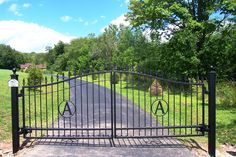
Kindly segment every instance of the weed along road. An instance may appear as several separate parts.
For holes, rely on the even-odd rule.
[[[34,141],[33,147],[23,149],[17,154],[20,156],[82,156],[161,156],[189,157],[194,156],[184,145],[174,138],[168,137],[170,134],[166,128],[162,128],[162,126],[151,113],[153,109],[150,108],[150,112],[143,110],[139,104],[134,104],[131,97],[131,99],[121,95],[116,92],[118,90],[114,83],[109,84],[110,80],[108,79],[97,79],[93,81],[88,81],[88,78],[83,79],[79,78],[73,79],[72,78],[68,81],[64,81],[70,85],[67,87],[63,86],[54,93],[55,98],[54,109],[57,110],[54,116],[59,116],[47,127],[51,129],[36,129],[31,134],[32,136],[41,137]],[[165,106],[161,106],[155,109],[164,112]],[[103,87],[106,83],[108,87]],[[163,102],[161,105],[166,105]],[[127,93],[129,92],[127,86]]]

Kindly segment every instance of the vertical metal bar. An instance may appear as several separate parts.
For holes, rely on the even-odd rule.
[[[83,87],[83,81],[82,80],[83,76],[82,78],[83,74],[81,74],[80,83],[80,91],[81,105],[80,103],[81,107],[80,109],[81,111],[81,128],[83,128],[83,89],[82,85]],[[81,130],[81,133],[83,137],[83,130]]]
[[[144,86],[144,127],[146,128],[147,127],[147,123],[146,125],[147,121],[146,123],[147,113],[146,115],[147,111],[146,100],[146,93],[145,84]],[[144,128],[144,134],[146,137],[146,129],[145,130]],[[145,73],[145,72],[144,71],[144,73]],[[151,113],[150,112],[150,114],[151,114]]]
[[[57,117],[58,121],[58,128],[60,128],[60,117],[59,113],[60,107],[59,96],[60,98],[59,92],[60,88],[59,90],[59,82],[58,84],[59,80],[59,76],[58,73],[56,77],[58,78],[56,78],[57,84],[57,100],[58,110],[57,114],[58,118]],[[60,130],[58,130],[58,136],[60,136]]]
[[[168,97],[167,101],[168,99],[168,106],[170,103],[170,89],[169,82],[167,82],[167,83],[168,92],[167,90]],[[168,126],[170,126],[170,105],[168,108],[169,111],[168,112]],[[169,134],[170,130],[168,127],[168,136]]]
[[[181,120],[182,116],[181,118],[182,110],[182,108],[181,103],[182,105],[181,98],[181,92],[182,92],[180,87],[180,96],[179,94],[180,99],[179,110],[179,115],[180,113],[179,118],[179,125],[181,126],[182,125],[181,122],[182,118]],[[182,128],[179,129],[179,133],[181,136],[181,132]]]
[[[19,133],[19,115],[18,92],[18,87],[11,87],[11,105],[12,111],[11,109],[12,117],[12,145],[13,153],[16,153],[19,149],[20,144]],[[18,74],[17,76],[16,71],[17,70],[13,69],[13,74],[11,75],[11,79],[19,80],[18,79]]]
[[[209,101],[208,113],[209,111],[208,118],[209,124],[208,141],[208,151],[210,156],[215,157],[216,141],[216,131],[215,133],[216,125],[216,72],[214,71],[210,71],[209,76],[208,84],[209,92],[208,103]]]
[[[129,100],[128,102],[129,98],[128,90],[129,82],[129,76],[128,69],[127,67],[126,76],[126,127],[129,128],[129,110],[128,108],[129,104]],[[128,128],[127,130],[127,137],[128,135]]]
[[[106,105],[107,101],[106,103],[107,99],[107,95],[106,92],[107,94],[106,81],[106,69],[105,68],[107,67],[104,67],[104,87],[105,85],[104,90],[104,94],[105,98],[104,99],[105,103],[104,101],[105,105],[105,128],[107,128],[107,103]],[[105,132],[106,136],[107,134],[107,129]]]
[[[122,135],[123,131],[122,127],[123,129],[123,122],[122,111],[123,105],[122,96],[123,98],[122,94],[123,96],[122,91],[122,74],[120,71],[120,77],[119,75],[120,81],[120,103],[121,101],[120,107],[120,111],[121,125],[121,137]]]
[[[116,100],[117,102],[116,97],[116,78],[117,80],[116,76],[116,72],[114,70],[113,77],[113,83],[114,93],[113,91],[114,97],[114,133],[115,133],[114,137],[116,138],[117,137],[116,128],[117,127],[116,124],[117,124],[116,121],[116,107],[117,109],[116,104]]]
[[[173,84],[173,91],[174,89],[173,94],[174,92],[173,97],[174,106],[173,109],[173,124],[175,127],[175,93],[176,95],[175,90],[175,84]],[[174,132],[174,136],[175,134],[175,128],[173,128]]]
[[[155,90],[156,94],[155,92],[156,98],[157,100],[159,95],[158,91],[158,89],[157,85],[158,87],[157,82],[157,73],[155,73],[155,81],[154,79],[155,85]],[[157,127],[159,122],[159,118],[157,115],[155,118],[156,127]],[[158,129],[154,129],[156,130],[156,136],[158,136],[158,131],[159,133]],[[163,126],[163,125],[162,124],[162,126]]]
[[[135,116],[134,104],[135,106],[134,101],[134,77],[135,73],[134,75],[134,69],[132,69],[132,74],[133,72],[132,77],[132,114],[133,120],[132,118],[133,124],[133,137],[134,135],[134,131],[135,123],[134,125],[135,119],[134,115]]]
[[[92,113],[93,121],[93,128],[95,128],[95,119],[94,117],[95,111],[94,112],[95,108],[94,104],[95,106],[94,101],[94,81],[95,77],[93,73],[94,78],[93,76],[92,81],[92,102],[93,108],[92,106],[93,110],[93,115]],[[95,130],[93,130],[93,136],[95,136]],[[93,72],[94,74],[94,70],[93,68]],[[105,121],[105,123],[106,123],[106,122]]]
[[[193,120],[193,106],[192,102],[193,104],[192,99],[192,97],[193,87],[191,83],[191,111],[190,116],[191,114],[190,118],[191,116],[191,123],[190,121],[191,125],[192,127]],[[193,130],[191,126],[191,135],[193,131]]]
[[[48,96],[47,98],[48,93],[47,86],[48,88],[47,81],[47,77],[45,77],[45,85],[46,83],[45,90],[45,95],[46,99],[45,97],[46,101],[45,99],[46,107],[46,123],[47,133],[47,137],[48,135]]]
[[[34,86],[33,84],[34,90],[34,116],[35,124],[35,128],[37,128],[37,103],[36,98],[37,100],[36,95],[36,80],[34,80]],[[35,135],[37,138],[37,132],[39,131],[35,130]]]
[[[150,87],[149,94],[149,107],[150,109],[149,113],[150,111],[150,117],[149,115],[150,118],[149,117],[150,120],[149,124],[150,122],[150,136],[152,136],[152,130],[153,132],[152,127],[152,113],[153,115],[152,110],[152,96],[151,89]],[[151,73],[152,72],[148,73],[151,74]],[[153,83],[152,81],[151,83]]]
[[[68,76],[69,80],[68,78],[69,82],[68,80],[69,86],[69,90],[68,88],[69,92],[68,90],[69,94],[68,99],[70,101],[72,101],[71,98],[71,78],[70,80],[71,76],[71,72],[69,70],[68,72]],[[71,135],[71,125],[72,127],[71,121],[71,117],[69,117],[69,121],[70,133],[70,137]]]
[[[161,96],[162,94],[162,100],[164,100],[164,93],[164,88],[162,88],[163,90],[160,92],[162,92]],[[162,116],[162,126],[166,126],[164,124],[164,116]],[[162,129],[162,136],[164,133],[164,129]],[[161,85],[160,84],[160,86],[161,86]]]
[[[24,88],[25,84],[25,80],[23,78],[23,86],[21,90],[22,98],[22,112],[23,116],[22,114],[23,128],[27,127],[26,126],[25,123],[27,122],[25,122],[26,120],[25,116],[26,118],[25,113],[25,89]],[[26,136],[25,132],[23,135],[23,138],[27,137]]]
[[[202,123],[204,127],[205,125],[205,93],[206,93],[205,89],[206,89],[203,83],[202,88]],[[203,135],[205,135],[205,132],[203,132]],[[203,81],[202,80],[202,82],[203,82]]]
[[[87,123],[87,128],[88,130],[89,126],[89,113],[88,104],[89,106],[88,101],[88,97],[89,99],[88,94],[89,94],[88,89],[88,70],[86,70],[87,74],[86,75],[86,111],[87,111],[86,115],[87,119],[86,117]],[[89,131],[87,130],[87,135],[88,137],[89,135]],[[99,99],[100,101],[100,96]]]
[[[184,93],[185,95],[185,126],[187,126],[187,93],[186,89]],[[187,134],[187,128],[185,128],[185,134]]]
[[[198,125],[199,124],[198,121],[199,117],[198,116],[198,85],[196,85],[196,124]]]
[[[42,118],[42,80],[40,80],[40,91],[39,92],[40,96],[39,94],[40,98],[40,103],[39,101],[40,107],[40,127],[42,128],[43,127],[42,122],[43,121]],[[41,137],[43,134],[41,129],[41,131]]]
[[[113,76],[112,71],[112,67],[110,70],[110,81],[111,93],[110,97],[111,95],[111,138],[115,137],[114,136],[114,131],[113,128],[114,130],[113,122],[114,124],[113,120],[114,116],[113,118],[114,114],[113,107],[113,84],[112,86],[113,82],[113,78],[112,80]],[[116,135],[116,132],[115,133]]]
[[[141,110],[140,97],[140,89],[141,91],[140,86],[141,83],[140,78],[140,71],[138,68],[138,125],[140,128],[140,120],[141,116],[140,118],[141,114]],[[138,129],[139,131],[139,137],[140,135],[140,129]]]
[[[100,96],[101,96],[100,93],[100,71],[98,74],[98,103],[99,117],[99,129],[101,128],[101,109]],[[101,136],[101,130],[99,130],[99,136],[100,134]]]
[[[52,110],[51,108],[52,112],[52,128],[54,128],[54,122],[53,124],[54,120],[54,110],[53,97],[54,99],[53,92],[54,92],[53,89],[53,83],[52,85],[53,81],[53,76],[51,76],[51,102]],[[54,130],[52,132],[54,137]]]
[[[28,82],[27,80],[28,84],[29,87],[27,88],[28,90],[28,97],[29,103],[28,101],[29,109],[29,126],[31,129],[32,124],[31,123],[31,118],[32,120],[31,115],[31,91],[30,84],[31,86],[30,81],[28,78]],[[31,138],[31,134],[30,132],[30,136]]]
[[[77,138],[78,134],[78,129],[77,131],[78,126],[77,111],[77,107],[80,105],[77,105],[77,79],[76,70],[74,70],[74,95],[75,109],[75,121],[76,135]]]
[[[62,102],[65,101],[65,76],[63,72],[62,77],[62,81],[63,79],[62,84],[62,98],[63,98]],[[64,133],[64,137],[66,134],[66,130],[65,132],[66,125],[65,118],[63,115],[62,119],[63,117],[63,123]],[[52,92],[52,94],[53,94],[53,93]],[[63,110],[63,112],[64,112],[64,111]]]

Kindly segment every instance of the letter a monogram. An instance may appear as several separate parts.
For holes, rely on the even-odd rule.
[[[161,101],[158,101],[158,104],[155,111],[155,114],[157,114],[158,110],[161,110],[162,114],[165,114],[165,112]]]
[[[70,115],[72,115],[71,109],[68,101],[67,101],[64,108],[63,115],[65,115],[65,112],[69,112]]]

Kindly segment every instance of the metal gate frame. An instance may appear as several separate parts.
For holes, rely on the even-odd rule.
[[[216,142],[216,72],[213,70],[211,70],[208,75],[208,90],[209,91],[205,90],[205,94],[208,94],[208,114],[204,113],[204,115],[208,115],[208,125],[201,127],[199,131],[203,132],[208,132],[208,152],[211,156],[215,156]],[[15,153],[19,151],[20,147],[20,135],[22,134],[26,134],[26,132],[20,128],[19,123],[19,97],[21,97],[23,93],[19,93],[18,87],[14,86],[16,87],[11,87],[11,98],[12,118],[12,145],[13,153]],[[116,123],[116,110],[115,112],[116,106],[116,101],[112,102],[112,104],[114,103],[115,108],[111,110],[114,110],[114,116],[111,117],[111,121]],[[13,79],[18,80],[18,74],[16,74],[16,70],[14,69],[10,79]],[[116,138],[116,127],[113,128],[113,123],[112,125],[112,138]],[[115,90],[116,87],[112,84],[112,81],[115,81],[111,79],[111,91]],[[113,101],[116,96],[114,91],[112,95],[111,93],[111,101]],[[116,76],[113,74],[115,74],[113,70],[109,71],[111,72],[111,78],[115,78],[112,76]],[[113,107],[113,105],[110,106]]]

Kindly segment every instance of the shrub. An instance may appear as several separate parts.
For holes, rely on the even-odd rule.
[[[233,82],[228,81],[230,82],[222,82],[217,85],[217,94],[216,92],[221,107],[225,108],[232,107],[236,107],[236,82],[231,81]]]
[[[29,85],[38,85],[42,82],[43,78],[43,72],[41,70],[34,66],[31,66],[28,71],[28,77]]]

